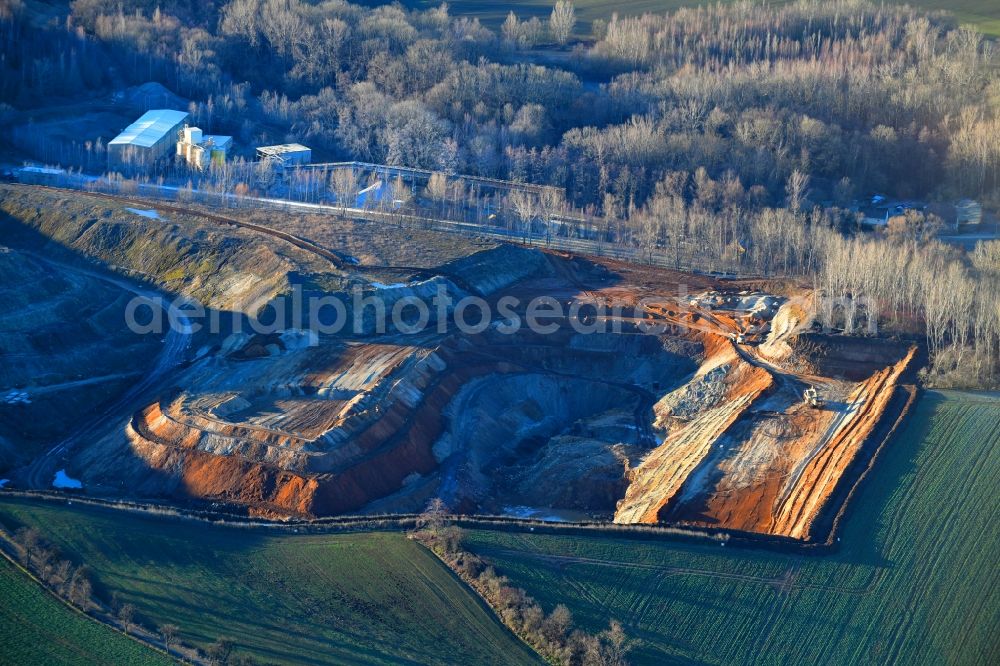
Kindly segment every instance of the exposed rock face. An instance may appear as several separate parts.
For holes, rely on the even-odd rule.
[[[149,468],[140,486],[142,493],[174,494],[252,505],[256,511],[324,516],[354,510],[401,489],[407,480],[442,470],[440,491],[456,503],[494,500],[500,487],[510,491],[510,475],[529,483],[537,454],[552,473],[545,498],[548,506],[611,510],[622,480],[623,456],[616,448],[625,436],[635,445],[647,407],[642,391],[625,382],[670,382],[692,370],[694,364],[636,336],[622,336],[617,346],[595,340],[562,357],[563,344],[519,347],[500,336],[487,336],[473,352],[463,338],[446,338],[430,346],[375,344],[324,345],[248,361],[216,356],[191,368],[181,383],[201,389],[196,395],[186,391],[167,402],[153,404],[135,415],[128,426],[129,450],[120,453],[123,463],[138,456]],[[623,406],[627,409],[616,419],[573,432],[577,420]],[[604,455],[604,463],[592,466],[590,453]],[[584,376],[565,375],[576,363]],[[106,482],[103,473],[93,473],[92,483]],[[579,443],[568,459],[560,455]],[[603,490],[592,482],[600,476]],[[99,469],[117,468],[104,462]],[[646,354],[633,353],[648,346]]]
[[[362,265],[324,245],[346,231],[324,227],[315,241],[305,218],[290,232],[176,208],[174,217],[130,214],[122,202],[0,185],[0,224],[7,240],[61,258],[71,270],[56,278],[0,252],[0,312],[7,336],[0,338],[0,353],[10,359],[0,377],[26,372],[23,359],[46,352],[67,363],[80,350],[103,350],[103,358],[153,359],[154,353],[134,350],[120,333],[122,294],[99,294],[105,306],[94,310],[73,295],[115,290],[91,284],[89,260],[173,294],[194,295],[216,314],[235,313],[231,330],[199,337],[197,354],[187,354],[187,333],[169,332],[152,373],[119,400],[68,464],[91,492],[122,492],[229,503],[258,514],[315,516],[360,511],[416,511],[431,497],[443,497],[456,511],[587,516],[625,523],[665,521],[813,539],[817,517],[843,487],[845,473],[862,455],[914,354],[898,343],[812,334],[808,293],[786,298],[708,278],[610,262],[605,265],[506,245],[456,243],[453,236],[422,258],[438,257],[439,267]],[[505,296],[518,296],[522,318],[531,297],[543,295],[563,307],[575,301],[618,305],[614,317],[594,314],[590,321],[614,321],[609,333],[580,333],[564,315],[556,317],[556,331],[504,333],[505,316],[495,316],[476,334],[436,320],[435,297],[461,298],[470,294],[496,305]],[[338,297],[357,329],[349,332],[306,330],[295,320],[272,332],[241,332],[235,325],[261,310],[291,312],[300,289],[302,296]],[[407,321],[381,330],[376,312],[410,302],[431,305],[430,327],[406,335]],[[0,407],[0,468],[21,443],[11,436],[9,411],[26,407],[18,386]],[[89,386],[75,398],[61,398],[59,414],[73,415],[94,407]],[[71,331],[45,326],[68,313],[78,325]],[[397,250],[381,237],[376,254],[387,257]],[[36,290],[3,288],[27,279],[39,283]],[[802,401],[807,386],[822,395],[820,403]],[[355,285],[374,307],[352,302]],[[37,487],[40,472],[25,475]]]
[[[471,255],[445,264],[440,267],[441,273],[450,277],[457,282],[459,287],[484,296],[496,293],[529,277],[544,273],[548,268],[545,256],[539,252],[528,251],[511,245],[502,245],[496,248],[481,251]]]
[[[887,411],[900,381],[917,351],[889,341],[867,348],[864,340],[836,337],[826,346],[817,335],[799,333],[807,323],[785,305],[775,318],[775,329],[759,348],[705,341],[708,352],[693,380],[659,400],[655,407],[657,426],[667,432],[663,442],[629,472],[629,486],[615,513],[615,523],[652,523],[662,521],[712,527],[724,527],[806,540],[819,537],[814,530],[816,520],[841,485],[881,420],[895,416]],[[813,385],[824,400],[814,408],[803,402],[803,388]],[[860,382],[831,378],[828,374],[864,375]],[[773,363],[785,359],[798,370],[794,374]]]
[[[624,498],[617,507],[614,520],[618,523],[658,523],[661,510],[678,496],[683,486],[710,454],[721,438],[755,401],[773,386],[773,381],[767,371],[739,361],[734,371],[726,375],[726,395],[724,400],[712,401],[711,406],[701,409],[689,422],[678,428],[636,468],[630,472],[630,483]]]
[[[608,510],[623,496],[627,485],[624,471],[630,455],[635,455],[642,447],[620,443],[614,438],[591,438],[572,435],[559,435],[548,441],[531,465],[524,465],[508,497],[517,498],[523,505],[583,511],[589,514],[611,514]]]
[[[655,424],[658,428],[667,429],[671,419],[690,420],[706,409],[714,408],[725,398],[726,388],[725,378],[731,369],[730,364],[724,364],[697,376],[691,381],[661,398],[654,406],[656,420]]]
[[[176,495],[249,505],[255,512],[324,515],[356,510],[371,501],[399,490],[405,479],[428,474],[439,465],[432,448],[445,428],[444,408],[461,387],[477,377],[502,375],[516,369],[502,358],[465,353],[471,342],[453,334],[413,336],[377,335],[374,309],[362,319],[361,339],[309,338],[307,334],[233,335],[215,353],[203,358],[175,381],[186,390],[137,412],[127,426],[128,447],[123,450],[114,437],[86,456],[85,473],[96,484],[113,482],[118,465],[133,467],[136,486],[142,493]],[[547,266],[536,251],[491,249],[449,266],[448,275],[403,285],[375,286],[367,290],[389,309],[401,298],[429,301],[442,290],[456,298],[467,292],[455,285],[483,295]],[[147,466],[145,474],[129,462],[137,458]],[[105,456],[118,460],[109,466]]]
[[[772,513],[773,522],[767,531],[802,539],[809,539],[811,526],[819,510],[833,493],[845,470],[855,458],[878,423],[894,394],[897,383],[912,361],[917,349],[911,348],[903,359],[892,365],[880,370],[856,386],[847,399],[843,412],[836,417],[820,438],[811,455],[796,466],[783,486]]]
[[[895,364],[908,354],[910,344],[894,340],[865,337],[854,337],[827,335],[816,333],[802,333],[791,338],[789,342],[792,349],[791,362],[817,374],[857,381],[865,379],[873,373],[887,366]]]
[[[429,302],[443,292],[454,299],[470,294],[488,295],[547,269],[547,261],[540,252],[496,245],[441,266],[439,274],[390,285],[368,284],[364,277],[342,275],[323,258],[251,230],[229,227],[193,214],[138,216],[117,202],[83,195],[0,185],[0,208],[5,237],[77,265],[92,261],[170,292],[191,296],[215,311],[253,315],[269,304],[274,312],[288,301],[293,284],[302,284],[314,295],[340,297],[351,320],[359,314],[356,342],[312,334],[234,335],[213,350],[210,339],[197,363],[172,381],[183,389],[139,408],[123,430],[78,455],[78,468],[95,487],[124,487],[141,494],[173,495],[245,504],[255,511],[317,515],[349,511],[399,489],[404,479],[431,473],[438,464],[431,448],[444,429],[443,409],[460,387],[475,377],[508,372],[503,359],[464,359],[446,334],[404,339],[380,332],[375,308],[354,313],[351,293],[315,288],[358,284],[387,311],[402,300]]]
[[[139,455],[156,473],[148,474],[144,492],[174,493],[254,505],[260,510],[317,515],[344,512],[397,489],[407,474],[428,472],[436,465],[429,446],[440,429],[441,396],[463,373],[448,367],[449,351],[390,345],[353,345],[336,348],[317,347],[284,357],[239,361],[215,358],[192,369],[187,382],[202,389],[198,394],[183,393],[168,404],[155,403],[134,416],[128,428],[131,455]]]
[[[695,370],[694,362],[665,348],[665,340],[652,335],[632,334],[583,335],[565,331],[552,337],[523,333],[510,340],[494,337],[497,346],[484,348],[484,353],[502,354],[526,369],[522,373],[482,378],[463,387],[448,407],[449,426],[435,448],[442,462],[441,496],[455,505],[498,511],[504,506],[529,504],[539,507],[582,510],[597,515],[610,515],[624,486],[625,459],[655,444],[649,428],[654,391],[669,390]]]

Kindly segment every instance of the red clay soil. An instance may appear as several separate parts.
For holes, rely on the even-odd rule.
[[[711,453],[719,441],[740,418],[750,405],[773,386],[773,379],[767,371],[738,360],[736,369],[727,376],[726,398],[719,405],[705,410],[686,425],[676,430],[658,447],[648,454],[640,465],[628,473],[630,482],[625,496],[616,509],[614,521],[622,524],[659,522],[661,510],[675,499],[690,476]]]
[[[832,493],[844,472],[854,459],[882,417],[893,396],[897,381],[912,361],[917,349],[912,347],[906,357],[894,365],[880,371],[857,387],[848,400],[854,413],[845,423],[837,423],[835,429],[824,441],[821,447],[807,462],[802,470],[785,489],[773,511],[774,522],[768,532],[803,539],[810,538],[810,528],[819,510]]]
[[[517,368],[501,363],[462,363],[454,353],[438,350],[448,361],[448,367],[426,390],[416,409],[397,399],[386,409],[363,414],[366,425],[332,456],[310,456],[296,463],[297,470],[259,461],[270,457],[266,449],[280,449],[290,443],[286,440],[276,441],[270,436],[249,446],[248,437],[258,434],[241,427],[227,428],[222,435],[237,438],[240,451],[218,455],[194,448],[206,432],[165,416],[157,402],[135,415],[127,431],[134,452],[144,458],[151,468],[177,476],[176,495],[248,505],[254,514],[318,516],[354,511],[371,501],[397,491],[410,474],[426,474],[438,467],[431,448],[445,428],[444,408],[463,384],[480,375],[513,371]],[[338,462],[329,468],[331,459]]]
[[[915,353],[853,385],[817,372],[817,364],[795,370],[781,366],[782,355],[766,356],[767,347],[742,344],[749,321],[737,313],[706,309],[690,302],[688,294],[728,288],[713,278],[601,261],[617,279],[596,278],[585,284],[586,269],[575,264],[516,288],[528,292],[560,288],[559,294],[579,294],[629,306],[626,316],[634,323],[643,318],[677,326],[676,337],[699,343],[702,366],[692,382],[725,365],[721,387],[714,385],[699,410],[685,422],[674,418],[664,440],[627,473],[628,487],[615,512],[616,523],[653,523],[663,521],[743,530],[808,540],[814,520],[884,414],[898,380]],[[439,467],[432,448],[447,428],[446,408],[464,384],[482,375],[522,371],[504,351],[461,339],[425,346],[440,362],[419,364],[431,357],[401,346],[374,342],[331,351],[330,359],[311,357],[304,384],[330,390],[329,395],[281,397],[263,407],[253,406],[253,390],[227,413],[213,411],[227,398],[226,391],[182,394],[169,403],[151,405],[134,416],[127,430],[133,452],[165,479],[164,491],[178,496],[238,504],[259,515],[325,516],[354,511],[402,489],[405,479],[434,472]],[[802,404],[802,387],[819,382],[830,399],[826,407],[815,410]],[[282,366],[273,360],[287,376],[301,376],[296,368]],[[784,337],[769,344],[792,352]]]
[[[706,472],[702,488],[694,490],[665,516],[669,521],[698,526],[722,527],[807,540],[813,538],[811,526],[880,421],[894,416],[886,412],[897,382],[911,361],[915,350],[911,350],[902,360],[875,373],[866,380],[855,385],[842,404],[829,404],[815,410],[797,400],[779,414],[761,413],[751,415],[734,434],[735,444]]]
[[[698,310],[697,306],[674,302],[645,302],[646,311],[658,319],[688,327],[703,343],[705,353],[699,376],[725,364],[731,369],[725,374],[725,399],[704,408],[688,421],[674,426],[661,445],[645,456],[639,465],[629,471],[629,486],[614,515],[617,523],[674,523],[734,529],[809,540],[812,525],[871,434],[884,416],[900,377],[913,360],[915,349],[910,349],[902,359],[880,368],[857,384],[816,374],[817,366],[809,364],[802,373],[785,369],[762,355],[762,348],[732,343],[742,324],[724,312]],[[833,339],[837,374],[846,369],[856,374],[872,367],[873,358],[855,358],[839,348],[853,349],[851,338]],[[829,401],[818,410],[802,403],[801,390],[810,384],[819,386]],[[879,358],[892,358],[893,344],[887,344]],[[774,348],[781,346],[790,329],[769,345]]]
[[[805,458],[818,432],[828,427],[831,414],[818,414],[799,402],[785,414],[787,423],[782,430],[796,433],[796,437],[789,439],[773,457],[760,460],[760,451],[774,445],[768,436],[768,430],[774,427],[774,417],[752,415],[733,437],[739,444],[723,458],[706,478],[703,491],[694,497],[678,503],[665,517],[672,522],[703,526],[724,527],[751,532],[770,533],[773,524],[772,509],[796,462]]]

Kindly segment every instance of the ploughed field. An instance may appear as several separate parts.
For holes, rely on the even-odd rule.
[[[98,422],[82,422],[64,438],[53,435],[41,446],[1,433],[20,457],[0,469],[13,486],[48,487],[61,466],[90,493],[216,504],[263,517],[416,512],[437,496],[458,513],[683,525],[731,529],[803,540],[824,540],[851,489],[909,404],[915,351],[904,344],[815,333],[811,291],[795,285],[721,280],[369,222],[346,222],[331,217],[201,210],[161,204],[157,214],[136,214],[136,201],[18,186],[0,186],[0,227],[13,252],[44,257],[56,274],[102,277],[137,293],[195,297],[206,310],[199,326],[165,332],[159,353],[140,350],[128,357],[141,377],[116,388]],[[12,307],[56,319],[66,310],[43,290],[22,289]],[[122,357],[128,350],[112,328],[79,355],[89,360]],[[490,311],[485,320],[474,306],[459,327],[453,304],[474,296]],[[252,328],[246,320],[263,312],[284,319],[273,333]],[[527,325],[531,303],[560,312]],[[426,325],[413,332],[414,302],[428,306]],[[54,338],[55,353],[76,353],[74,338]],[[16,401],[2,408],[14,420],[27,416],[27,406]],[[405,315],[383,326],[376,306]],[[29,369],[7,382],[33,382]],[[123,297],[103,309],[117,316]],[[809,388],[819,397],[811,405],[802,398]],[[317,304],[339,301],[341,312]]]
[[[1000,557],[996,480],[1000,471],[1000,396],[948,391],[924,393],[905,427],[896,434],[850,506],[845,526],[833,553],[807,556],[711,545],[692,545],[580,535],[562,536],[473,530],[464,547],[490,560],[500,572],[548,607],[565,602],[578,625],[597,630],[612,616],[622,621],[628,634],[642,641],[630,659],[634,663],[727,663],[847,663],[912,664],[917,663],[991,664],[1000,661],[1000,646],[994,629],[1000,625],[1000,588],[996,580],[996,563]]]

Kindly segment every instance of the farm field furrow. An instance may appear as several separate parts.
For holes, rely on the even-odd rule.
[[[1000,395],[942,391],[923,394],[905,428],[893,438],[848,509],[839,549],[830,555],[798,555],[709,546],[605,538],[472,532],[466,547],[494,562],[498,571],[549,607],[566,603],[582,626],[593,629],[615,616],[642,643],[633,656],[633,663],[754,663],[762,653],[781,663],[814,663],[832,660],[848,663],[998,663],[1000,644],[991,629],[1000,626],[1000,592],[994,572],[1000,553],[1000,509],[994,484],[1000,469]]]
[[[488,608],[430,553],[401,534],[375,533],[340,535],[264,535],[259,532],[132,515],[100,509],[23,501],[0,501],[0,520],[8,529],[19,524],[34,524],[63,552],[92,567],[95,587],[107,597],[117,592],[122,602],[134,604],[144,625],[177,624],[181,641],[204,648],[221,638],[232,639],[237,654],[248,654],[263,662],[307,664],[452,663],[452,655],[465,654],[471,663],[494,664],[538,663],[534,654],[499,623]]]
[[[100,663],[121,665],[132,664],[171,664],[172,660],[82,616],[51,597],[38,585],[5,559],[0,559],[0,640],[0,664],[28,664],[67,665]]]

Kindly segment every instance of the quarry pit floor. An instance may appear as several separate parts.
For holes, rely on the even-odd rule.
[[[831,519],[874,455],[885,425],[898,419],[912,378],[915,350],[904,344],[882,344],[874,355],[867,340],[815,331],[811,290],[792,281],[730,280],[504,244],[472,248],[437,266],[415,267],[379,256],[346,266],[328,234],[317,241],[302,222],[294,235],[274,233],[257,218],[233,232],[221,216],[172,207],[169,220],[125,214],[125,225],[197,238],[207,249],[235,235],[255,253],[276,252],[288,277],[253,303],[281,301],[294,283],[326,294],[350,282],[391,305],[405,299],[428,302],[440,288],[456,299],[473,295],[488,303],[492,318],[474,332],[435,322],[418,333],[372,330],[323,336],[292,327],[276,333],[227,333],[167,345],[169,361],[102,411],[102,424],[72,435],[13,477],[19,483],[44,488],[49,468],[58,462],[91,493],[227,506],[266,518],[418,512],[433,498],[441,498],[455,513],[725,529],[808,541],[824,538]],[[527,320],[529,304],[542,297],[560,305],[563,314],[549,318],[547,330],[504,331],[511,315]],[[221,303],[245,294],[259,259],[246,262],[245,274],[214,283],[212,274],[203,278]],[[492,314],[505,298],[517,303],[502,316]],[[166,292],[170,286],[152,274],[149,281]],[[98,261],[95,248],[74,249]],[[819,398],[811,403],[803,397],[808,388]],[[115,207],[106,196],[92,205]]]

